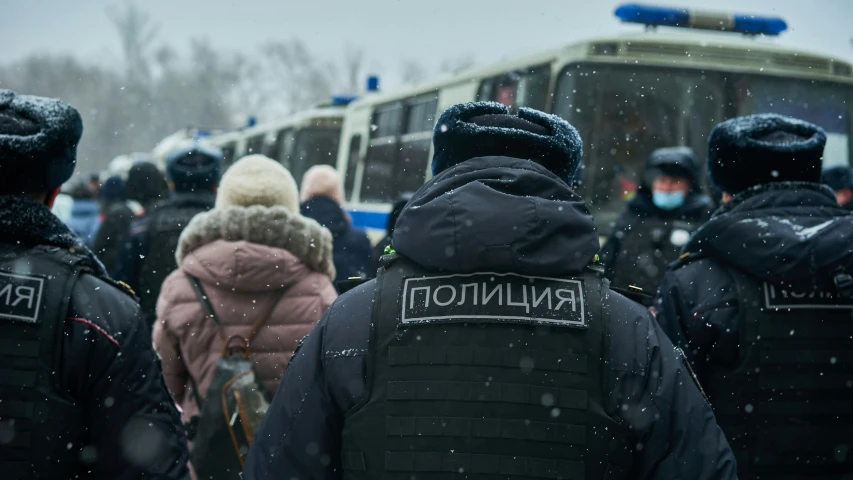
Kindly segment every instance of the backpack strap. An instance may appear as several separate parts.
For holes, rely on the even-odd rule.
[[[193,290],[196,297],[203,309],[206,315],[206,317],[212,319],[216,324],[218,328],[220,337],[225,341],[226,339],[222,325],[198,278],[185,272],[184,272]]]
[[[271,316],[275,308],[284,296],[285,292],[286,291],[282,290],[281,295],[270,304],[266,310],[264,310],[252,326],[252,328],[249,335],[246,339],[247,345],[251,343],[263,325]]]

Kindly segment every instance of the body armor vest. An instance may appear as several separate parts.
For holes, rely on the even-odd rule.
[[[142,264],[138,288],[138,294],[140,298],[140,305],[148,320],[149,326],[155,320],[156,310],[156,305],[163,282],[167,276],[177,269],[175,254],[181,233],[194,216],[213,207],[213,198],[209,195],[187,195],[175,199],[154,208],[149,217],[148,244],[148,252]]]
[[[841,479],[853,472],[853,335],[853,298],[840,298],[833,292],[797,292],[751,278],[738,271],[730,270],[736,285],[739,299],[740,361],[733,369],[711,371],[705,386],[719,423],[735,452],[740,479],[785,479],[806,478]]]
[[[603,388],[608,334],[607,283],[599,273],[589,271],[576,278],[557,279],[493,273],[437,274],[423,270],[402,257],[383,257],[384,266],[377,280],[372,316],[365,399],[348,413],[343,428],[342,459],[345,479],[552,479],[623,479],[630,472],[632,453],[627,429],[605,413]]]
[[[64,249],[43,246],[32,248],[4,246],[0,257],[0,368],[0,476],[16,480],[72,478],[80,465],[85,429],[81,408],[60,386],[61,359],[64,325],[73,287],[81,272],[85,271],[85,257],[75,255]]]
[[[679,258],[682,248],[688,241],[693,232],[700,227],[702,223],[681,220],[665,219],[654,216],[640,216],[629,228],[621,228],[622,236],[611,281],[614,286],[624,288],[630,285],[641,287],[646,294],[654,295],[666,271],[668,265]]]

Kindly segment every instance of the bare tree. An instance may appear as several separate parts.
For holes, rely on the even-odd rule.
[[[128,1],[122,9],[108,8],[107,13],[118,33],[125,59],[127,79],[143,82],[150,78],[149,59],[149,53],[156,38],[159,27],[153,24],[148,14],[138,9],[134,3]]]
[[[445,73],[454,73],[462,70],[474,64],[474,57],[470,54],[464,54],[454,57],[448,58],[442,61],[439,67],[439,71]]]
[[[428,75],[427,69],[418,61],[409,59],[402,62],[400,68],[401,81],[405,84],[414,84],[424,80]]]

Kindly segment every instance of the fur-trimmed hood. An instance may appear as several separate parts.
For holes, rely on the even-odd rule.
[[[70,229],[43,204],[22,196],[10,195],[0,195],[0,242],[18,244],[30,246],[47,245],[71,250],[87,259],[87,265],[94,271],[95,275],[104,278],[108,277],[106,270],[97,258]]]
[[[181,234],[176,252],[177,265],[182,265],[187,255],[203,246],[222,240],[229,242],[244,242],[285,250],[294,256],[310,269],[327,275],[331,278],[335,278],[335,270],[333,262],[333,245],[331,233],[315,221],[294,213],[281,206],[267,207],[257,205],[248,207],[232,206],[220,209],[216,209],[196,215]]]

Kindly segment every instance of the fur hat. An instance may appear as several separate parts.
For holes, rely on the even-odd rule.
[[[315,165],[307,170],[304,175],[302,180],[300,192],[300,199],[303,203],[314,197],[321,196],[326,197],[331,199],[341,207],[345,203],[343,186],[340,177],[335,169],[328,165]]]
[[[820,182],[823,150],[826,142],[826,136],[823,129],[811,123],[778,114],[760,114],[730,119],[717,125],[709,137],[708,170],[712,182],[723,191],[734,194],[756,185],[775,182],[790,181]]]
[[[821,182],[834,190],[853,189],[853,173],[849,167],[845,165],[839,165],[825,169],[822,173]]]
[[[55,99],[17,94],[9,90],[0,90],[0,194],[13,194],[46,192],[60,186],[71,177],[76,165],[76,152],[83,128],[81,117],[75,108]]]
[[[493,102],[476,102],[455,105],[447,109],[438,119],[434,132],[434,154],[432,162],[433,175],[472,158],[488,156],[501,156],[531,160],[540,164],[570,184],[582,158],[582,141],[576,129],[561,118],[531,109],[521,108],[518,115],[511,115],[508,106]]]
[[[299,213],[299,201],[297,185],[290,172],[279,163],[263,155],[248,155],[235,163],[223,174],[217,193],[215,208],[219,209],[229,206],[237,206],[246,207],[257,205],[269,207],[276,206],[282,206],[293,213]]]

